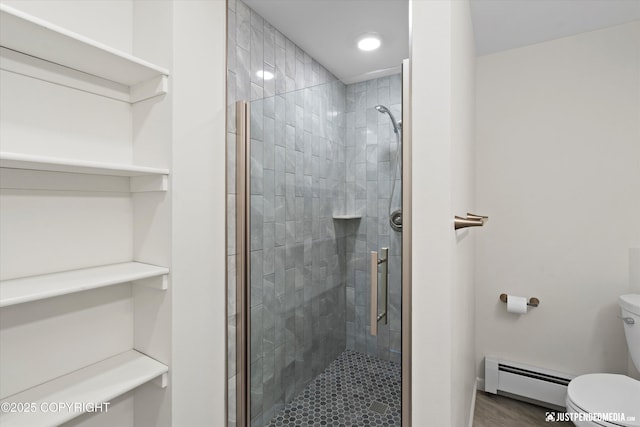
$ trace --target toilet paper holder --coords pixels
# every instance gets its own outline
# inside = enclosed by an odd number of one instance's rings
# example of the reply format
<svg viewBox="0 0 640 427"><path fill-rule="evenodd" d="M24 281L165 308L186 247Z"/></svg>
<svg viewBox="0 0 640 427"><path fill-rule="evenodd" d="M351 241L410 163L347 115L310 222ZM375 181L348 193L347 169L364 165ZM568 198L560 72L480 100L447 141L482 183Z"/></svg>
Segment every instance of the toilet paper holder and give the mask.
<svg viewBox="0 0 640 427"><path fill-rule="evenodd" d="M528 306L537 307L539 306L540 300L535 297L531 297L527 303ZM503 294L500 294L499 298L503 303L507 303L508 297L509 296L505 293L501 293Z"/></svg>

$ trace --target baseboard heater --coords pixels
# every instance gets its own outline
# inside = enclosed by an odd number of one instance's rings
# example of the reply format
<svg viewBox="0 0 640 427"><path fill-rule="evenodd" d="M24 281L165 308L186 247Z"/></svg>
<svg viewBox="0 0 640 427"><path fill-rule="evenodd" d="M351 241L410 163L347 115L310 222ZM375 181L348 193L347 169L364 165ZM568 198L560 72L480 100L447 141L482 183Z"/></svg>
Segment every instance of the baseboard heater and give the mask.
<svg viewBox="0 0 640 427"><path fill-rule="evenodd" d="M495 394L503 394L553 408L565 407L565 403L568 383L575 377L571 375L527 365L493 358L485 357L485 392Z"/></svg>

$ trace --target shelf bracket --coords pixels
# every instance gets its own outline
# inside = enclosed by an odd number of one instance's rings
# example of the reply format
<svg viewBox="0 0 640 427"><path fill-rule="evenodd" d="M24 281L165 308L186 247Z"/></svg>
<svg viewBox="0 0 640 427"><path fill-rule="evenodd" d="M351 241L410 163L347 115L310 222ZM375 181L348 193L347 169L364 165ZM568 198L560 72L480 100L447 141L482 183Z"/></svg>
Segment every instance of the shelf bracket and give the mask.
<svg viewBox="0 0 640 427"><path fill-rule="evenodd" d="M147 176L135 176L130 178L130 192L134 193L141 192L162 192L168 190L168 175L163 175L155 176L149 175Z"/></svg>
<svg viewBox="0 0 640 427"><path fill-rule="evenodd" d="M161 388L166 388L168 385L168 373L164 373L162 374L151 381L153 384Z"/></svg>
<svg viewBox="0 0 640 427"><path fill-rule="evenodd" d="M165 275L136 280L132 282L132 283L154 289L159 290L166 291L169 286L169 280L168 275Z"/></svg>
<svg viewBox="0 0 640 427"><path fill-rule="evenodd" d="M160 75L132 86L130 86L130 102L135 103L168 93L168 76L164 75Z"/></svg>

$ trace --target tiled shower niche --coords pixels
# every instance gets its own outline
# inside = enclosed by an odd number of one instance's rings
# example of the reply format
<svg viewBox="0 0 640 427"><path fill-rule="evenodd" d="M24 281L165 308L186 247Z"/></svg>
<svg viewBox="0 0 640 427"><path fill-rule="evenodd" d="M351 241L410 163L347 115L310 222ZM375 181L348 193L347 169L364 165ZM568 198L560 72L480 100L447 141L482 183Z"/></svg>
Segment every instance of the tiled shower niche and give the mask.
<svg viewBox="0 0 640 427"><path fill-rule="evenodd" d="M384 104L400 119L400 74L346 86L240 0L229 0L228 32L228 136L227 141L228 171L228 330L229 426L235 426L235 313L235 100L251 101L251 342L250 367L252 427L266 425L347 348L393 362L400 360L400 260L401 236L389 227L387 210L393 184L397 145L389 117L374 110L377 104ZM378 337L370 337L368 325L368 252L390 247L390 317L388 326L380 321ZM357 214L359 219L334 219L334 215ZM271 73L274 78L264 79L265 72Z"/></svg>

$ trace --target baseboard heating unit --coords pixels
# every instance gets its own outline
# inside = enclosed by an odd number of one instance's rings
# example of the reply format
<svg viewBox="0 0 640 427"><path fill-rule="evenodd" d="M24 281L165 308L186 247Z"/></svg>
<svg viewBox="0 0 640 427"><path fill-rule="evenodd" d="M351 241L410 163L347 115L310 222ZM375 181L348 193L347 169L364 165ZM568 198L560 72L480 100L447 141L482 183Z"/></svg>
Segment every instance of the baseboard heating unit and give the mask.
<svg viewBox="0 0 640 427"><path fill-rule="evenodd" d="M485 357L485 378L484 391L493 394L503 394L524 400L530 400L542 405L554 408L565 407L565 403L568 383L575 377L571 375L527 365L493 358Z"/></svg>

